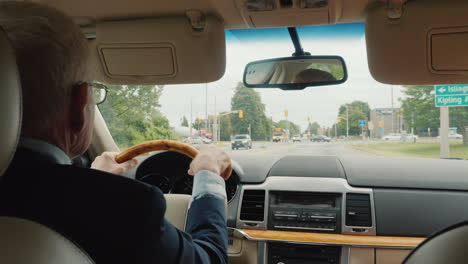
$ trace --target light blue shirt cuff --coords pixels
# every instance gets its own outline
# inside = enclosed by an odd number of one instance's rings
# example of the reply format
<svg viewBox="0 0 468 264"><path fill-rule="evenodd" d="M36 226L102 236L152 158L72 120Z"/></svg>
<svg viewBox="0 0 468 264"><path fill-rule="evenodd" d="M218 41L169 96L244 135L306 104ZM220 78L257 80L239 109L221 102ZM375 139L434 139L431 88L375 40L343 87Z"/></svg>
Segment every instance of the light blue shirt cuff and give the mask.
<svg viewBox="0 0 468 264"><path fill-rule="evenodd" d="M222 200L226 200L227 198L225 187L225 181L218 175L210 171L205 170L197 173L194 177L193 187L192 192L192 201L203 197L207 195L213 196Z"/></svg>

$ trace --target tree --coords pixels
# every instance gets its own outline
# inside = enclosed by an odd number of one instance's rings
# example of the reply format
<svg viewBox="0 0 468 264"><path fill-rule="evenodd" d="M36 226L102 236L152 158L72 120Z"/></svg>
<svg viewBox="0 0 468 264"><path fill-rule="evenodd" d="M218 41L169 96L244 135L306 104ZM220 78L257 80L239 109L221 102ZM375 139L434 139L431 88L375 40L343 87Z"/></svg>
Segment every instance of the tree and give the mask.
<svg viewBox="0 0 468 264"><path fill-rule="evenodd" d="M319 63L313 63L306 68L309 69L316 69L327 72L333 75L333 78L334 76L336 80L342 80L344 77L344 68L340 65L325 64Z"/></svg>
<svg viewBox="0 0 468 264"><path fill-rule="evenodd" d="M340 106L339 111L339 116L343 118L341 122L338 125L339 135L346 135L346 119L347 115L346 113L348 107L348 113L349 121L348 119L349 129L349 135L361 135L361 128L358 124L359 120L364 120L368 121L370 114L370 108L367 102L359 101L354 101L351 103Z"/></svg>
<svg viewBox="0 0 468 264"><path fill-rule="evenodd" d="M184 115L181 122L181 126L184 127L189 127L188 121L186 117Z"/></svg>
<svg viewBox="0 0 468 264"><path fill-rule="evenodd" d="M193 124L192 125L193 128L197 130L201 130L200 129L205 127L205 123L203 119L199 118L196 118Z"/></svg>
<svg viewBox="0 0 468 264"><path fill-rule="evenodd" d="M435 98L433 92L435 87L431 85L412 85L410 86L404 86L404 93L407 97L402 101L403 116L405 123L409 124L410 128L414 128L414 131L419 132L427 131L428 127L437 132L440 124L440 109L434 106Z"/></svg>
<svg viewBox="0 0 468 264"><path fill-rule="evenodd" d="M219 119L220 125L220 139L223 141L229 141L231 137L232 133L231 116L232 115L223 115L225 116L220 116L220 121Z"/></svg>
<svg viewBox="0 0 468 264"><path fill-rule="evenodd" d="M457 127L457 131L461 133L463 136L463 144L468 144L468 135L466 132L465 127L468 126L468 107L452 107L454 108L450 108L450 122L451 126L456 127Z"/></svg>
<svg viewBox="0 0 468 264"><path fill-rule="evenodd" d="M301 134L300 126L290 121L285 120L281 120L278 122L273 122L273 126L276 128L290 129L289 130L290 135L297 135Z"/></svg>
<svg viewBox="0 0 468 264"><path fill-rule="evenodd" d="M124 85L107 85L109 89L109 94L105 102L99 105L100 111L115 141L119 147L124 148L149 140L160 139L177 139L178 137L169 126L169 122L159 111L160 106L159 99L163 90L162 86Z"/></svg>
<svg viewBox="0 0 468 264"><path fill-rule="evenodd" d="M242 110L244 114L243 119L236 116L231 119L232 127L232 133L239 134L249 134L248 128L251 127L251 131L252 139L257 140L268 140L271 136L271 125L265 114L265 107L261 100L259 93L252 89L246 88L240 81L235 89L235 93L231 100L231 111Z"/></svg>
<svg viewBox="0 0 468 264"><path fill-rule="evenodd" d="M431 128L432 131L437 131L440 126L440 109L434 105L435 99L434 90L434 86L430 85L410 85L404 86L406 98L402 101L403 115L405 122L409 124L417 132L427 131L427 128ZM464 127L468 125L468 107L454 107L450 109L450 127L457 127L458 131L463 134L463 139L464 145L468 143L468 136L465 131Z"/></svg>
<svg viewBox="0 0 468 264"><path fill-rule="evenodd" d="M309 123L308 127L305 131L306 134L315 135L319 134L318 133L318 129L320 128L320 125L316 122L312 122L314 123Z"/></svg>

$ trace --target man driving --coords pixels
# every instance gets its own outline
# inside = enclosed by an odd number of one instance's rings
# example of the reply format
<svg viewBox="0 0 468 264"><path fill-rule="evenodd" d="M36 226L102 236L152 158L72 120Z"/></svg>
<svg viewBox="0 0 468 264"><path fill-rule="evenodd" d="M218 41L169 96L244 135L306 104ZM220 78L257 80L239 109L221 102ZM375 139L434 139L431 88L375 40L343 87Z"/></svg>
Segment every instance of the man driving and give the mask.
<svg viewBox="0 0 468 264"><path fill-rule="evenodd" d="M226 197L224 180L230 176L230 172L224 173L230 164L230 159L224 151L214 147L203 147L190 166L189 174L194 175L192 201L187 220L186 233L178 230L164 218L166 204L163 194L158 188L117 175L136 165L136 159L119 165L115 161L115 153L105 153L96 159L91 166L96 169L79 168L71 165L71 158L83 154L91 143L95 104L92 95L93 70L88 42L72 20L57 10L29 2L0 2L0 25L6 33L14 48L23 92L23 117L20 143L11 166L0 183L0 215L13 216L29 219L50 227L76 243L97 263L227 263L227 234L225 210Z"/></svg>
<svg viewBox="0 0 468 264"><path fill-rule="evenodd" d="M296 76L292 83L300 84L303 83L314 83L325 82L336 81L336 78L330 73L322 70L316 69L305 69L296 75Z"/></svg>

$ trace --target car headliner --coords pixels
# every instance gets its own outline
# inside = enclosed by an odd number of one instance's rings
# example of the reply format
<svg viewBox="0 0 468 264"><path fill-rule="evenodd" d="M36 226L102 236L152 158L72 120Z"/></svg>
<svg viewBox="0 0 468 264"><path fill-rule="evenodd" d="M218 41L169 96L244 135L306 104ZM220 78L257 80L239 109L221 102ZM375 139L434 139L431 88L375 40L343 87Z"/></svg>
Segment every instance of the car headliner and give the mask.
<svg viewBox="0 0 468 264"><path fill-rule="evenodd" d="M98 1L92 0L83 0L79 1L69 0L33 0L62 10L69 15L75 18L76 22L83 25L92 23L97 20L113 20L150 17L180 15L184 15L187 10L199 10L206 14L213 14L223 18L226 29L251 28L252 26L249 22L249 17L245 8L244 0L176 0L172 1L152 0L102 0ZM371 0L329 0L329 12L335 19L332 21L327 21L331 24L363 21L364 17L364 11ZM301 18L300 24L305 25L324 24L323 21L318 22L317 18L312 15L306 15ZM291 25L290 19L285 18L283 19L275 17L275 27L281 26L286 27Z"/></svg>

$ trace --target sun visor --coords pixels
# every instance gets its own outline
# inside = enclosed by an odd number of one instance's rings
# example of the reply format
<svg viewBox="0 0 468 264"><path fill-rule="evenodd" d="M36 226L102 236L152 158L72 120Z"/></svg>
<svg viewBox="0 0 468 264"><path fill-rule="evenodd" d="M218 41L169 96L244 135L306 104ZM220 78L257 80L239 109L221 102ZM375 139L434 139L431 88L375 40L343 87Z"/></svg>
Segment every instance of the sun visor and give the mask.
<svg viewBox="0 0 468 264"><path fill-rule="evenodd" d="M94 56L98 61L96 80L110 84L168 84L201 83L216 81L223 76L225 69L225 43L224 26L221 20L212 16L203 17L195 27L187 17L180 16L178 17L166 17L151 19L106 22L98 23L96 27L96 39L91 42L94 52Z"/></svg>
<svg viewBox="0 0 468 264"><path fill-rule="evenodd" d="M468 10L468 0L424 0L422 1L409 1L405 4L399 13L384 4L374 4L368 8L366 18L366 38L369 69L373 77L379 82L391 84L468 84L468 18L466 14Z"/></svg>

